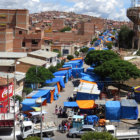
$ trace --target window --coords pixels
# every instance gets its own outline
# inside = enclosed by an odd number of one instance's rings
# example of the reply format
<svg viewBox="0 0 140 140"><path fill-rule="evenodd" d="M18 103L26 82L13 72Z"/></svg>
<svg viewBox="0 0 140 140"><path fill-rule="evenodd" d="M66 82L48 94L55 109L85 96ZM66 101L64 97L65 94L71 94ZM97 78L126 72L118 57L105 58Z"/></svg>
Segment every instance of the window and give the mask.
<svg viewBox="0 0 140 140"><path fill-rule="evenodd" d="M32 40L32 45L37 45L38 43L38 41L36 40Z"/></svg>
<svg viewBox="0 0 140 140"><path fill-rule="evenodd" d="M52 58L50 58L50 63L52 63Z"/></svg>
<svg viewBox="0 0 140 140"><path fill-rule="evenodd" d="M26 45L26 43L24 42L22 42L22 47L25 47Z"/></svg>
<svg viewBox="0 0 140 140"><path fill-rule="evenodd" d="M109 133L114 134L114 130L108 130Z"/></svg>
<svg viewBox="0 0 140 140"><path fill-rule="evenodd" d="M25 126L25 132L31 129L31 126L27 126L26 128Z"/></svg>
<svg viewBox="0 0 140 140"><path fill-rule="evenodd" d="M46 49L46 51L49 51L49 49Z"/></svg>
<svg viewBox="0 0 140 140"><path fill-rule="evenodd" d="M69 50L67 49L63 49L63 54L66 55L64 54L69 54Z"/></svg>
<svg viewBox="0 0 140 140"><path fill-rule="evenodd" d="M19 31L19 34L22 34L22 31Z"/></svg>

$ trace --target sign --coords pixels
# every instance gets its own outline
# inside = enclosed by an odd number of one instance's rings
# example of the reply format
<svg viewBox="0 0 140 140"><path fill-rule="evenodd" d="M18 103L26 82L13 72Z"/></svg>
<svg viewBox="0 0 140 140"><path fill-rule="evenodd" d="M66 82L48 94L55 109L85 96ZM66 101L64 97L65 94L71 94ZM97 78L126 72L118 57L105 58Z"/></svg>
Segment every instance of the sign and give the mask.
<svg viewBox="0 0 140 140"><path fill-rule="evenodd" d="M7 88L7 86L1 86L0 89L0 101L4 101L4 100L8 99L8 90L6 89L9 89L9 98L13 96L13 88L14 84L12 83L8 85L10 86Z"/></svg>

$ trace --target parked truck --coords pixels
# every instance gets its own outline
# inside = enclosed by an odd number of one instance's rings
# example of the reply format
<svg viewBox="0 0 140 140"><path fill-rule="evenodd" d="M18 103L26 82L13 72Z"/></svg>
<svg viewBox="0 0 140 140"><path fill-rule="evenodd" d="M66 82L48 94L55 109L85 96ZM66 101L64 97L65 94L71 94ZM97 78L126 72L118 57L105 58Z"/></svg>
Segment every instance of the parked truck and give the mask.
<svg viewBox="0 0 140 140"><path fill-rule="evenodd" d="M30 121L23 121L23 122L20 128L21 132L21 136L23 139L28 137L31 136L40 135L41 133L40 123L36 124L35 124ZM42 126L42 131L43 135L49 135L47 134L51 135L49 134L53 135L55 133L53 132L57 130L57 129L56 125L52 122L47 122L49 123L43 123Z"/></svg>
<svg viewBox="0 0 140 140"><path fill-rule="evenodd" d="M130 140L130 139L133 140L131 139L137 140L135 139L140 139L140 129L136 129L135 127L135 129L123 130L119 130L113 125L106 125L105 127L105 131L109 132L110 133L119 140L125 139Z"/></svg>

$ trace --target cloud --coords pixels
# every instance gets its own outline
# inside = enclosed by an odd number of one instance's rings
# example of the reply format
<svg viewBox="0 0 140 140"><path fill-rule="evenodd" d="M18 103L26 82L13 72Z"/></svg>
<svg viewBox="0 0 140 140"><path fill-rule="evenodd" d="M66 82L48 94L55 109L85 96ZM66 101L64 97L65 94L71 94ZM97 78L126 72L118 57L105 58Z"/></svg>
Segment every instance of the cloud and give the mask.
<svg viewBox="0 0 140 140"><path fill-rule="evenodd" d="M16 8L14 9L29 9L30 13L35 13L43 11L57 10L58 11L72 11L81 14L86 14L88 15L100 17L113 19L120 20L127 20L125 7L126 1L127 1L128 4L128 0L90 0L63 0L59 1L55 0L0 0L1 2L0 8L12 9Z"/></svg>

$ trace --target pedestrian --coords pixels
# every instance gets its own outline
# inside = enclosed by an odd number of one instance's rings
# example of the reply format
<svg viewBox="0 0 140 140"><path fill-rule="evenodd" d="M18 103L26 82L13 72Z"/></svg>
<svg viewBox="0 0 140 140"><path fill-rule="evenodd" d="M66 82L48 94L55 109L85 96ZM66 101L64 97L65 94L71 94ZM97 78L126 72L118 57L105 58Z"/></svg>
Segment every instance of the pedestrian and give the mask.
<svg viewBox="0 0 140 140"><path fill-rule="evenodd" d="M64 126L64 133L66 133L67 127L67 121Z"/></svg>
<svg viewBox="0 0 140 140"><path fill-rule="evenodd" d="M68 121L67 126L68 132L70 129L71 123L69 122Z"/></svg>
<svg viewBox="0 0 140 140"><path fill-rule="evenodd" d="M59 113L61 116L61 110L62 110L60 105L59 108Z"/></svg>
<svg viewBox="0 0 140 140"><path fill-rule="evenodd" d="M59 132L61 132L62 126L62 124L59 124Z"/></svg>
<svg viewBox="0 0 140 140"><path fill-rule="evenodd" d="M57 116L58 110L58 108L56 104L55 109L55 113Z"/></svg>

